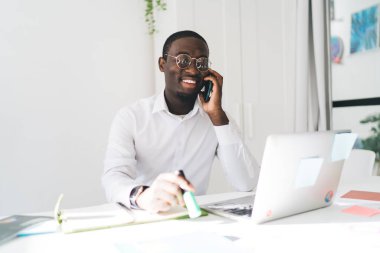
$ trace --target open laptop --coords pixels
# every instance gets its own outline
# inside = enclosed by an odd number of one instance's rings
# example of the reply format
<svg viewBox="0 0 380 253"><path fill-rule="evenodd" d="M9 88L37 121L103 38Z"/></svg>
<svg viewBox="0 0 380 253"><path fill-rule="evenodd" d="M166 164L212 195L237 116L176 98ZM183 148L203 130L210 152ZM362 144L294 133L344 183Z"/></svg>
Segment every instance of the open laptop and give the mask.
<svg viewBox="0 0 380 253"><path fill-rule="evenodd" d="M204 205L203 208L213 213L234 219L253 219L256 223L260 223L320 208L328 206L332 203L338 186L344 161L348 156L358 135L347 131L328 131L324 132L314 132L287 134L271 135L267 138L262 163L258 184L255 195Z"/></svg>

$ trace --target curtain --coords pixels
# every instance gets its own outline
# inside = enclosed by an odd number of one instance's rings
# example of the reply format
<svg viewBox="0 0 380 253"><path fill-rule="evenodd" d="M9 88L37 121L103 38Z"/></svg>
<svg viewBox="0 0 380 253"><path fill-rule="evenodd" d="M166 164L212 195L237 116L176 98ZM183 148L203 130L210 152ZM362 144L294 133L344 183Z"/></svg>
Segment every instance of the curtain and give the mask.
<svg viewBox="0 0 380 253"><path fill-rule="evenodd" d="M295 132L308 131L318 131L329 130L331 125L331 96L329 50L329 25L328 5L326 1L322 0L297 0L297 7L296 36L296 57L295 104Z"/></svg>

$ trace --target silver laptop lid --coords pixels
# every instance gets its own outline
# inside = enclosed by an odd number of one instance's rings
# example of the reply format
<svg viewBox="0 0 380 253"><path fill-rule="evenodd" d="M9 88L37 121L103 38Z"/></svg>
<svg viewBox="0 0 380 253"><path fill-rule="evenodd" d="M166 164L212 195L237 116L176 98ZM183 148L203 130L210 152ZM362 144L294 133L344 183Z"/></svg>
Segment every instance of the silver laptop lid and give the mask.
<svg viewBox="0 0 380 253"><path fill-rule="evenodd" d="M255 222L259 223L307 211L327 206L331 204L338 186L342 168L344 161L348 156L356 139L357 135L345 132L341 133L331 131L327 132L316 132L289 134L271 135L267 139L263 157L260 175L256 193L255 202L253 207L252 218Z"/></svg>

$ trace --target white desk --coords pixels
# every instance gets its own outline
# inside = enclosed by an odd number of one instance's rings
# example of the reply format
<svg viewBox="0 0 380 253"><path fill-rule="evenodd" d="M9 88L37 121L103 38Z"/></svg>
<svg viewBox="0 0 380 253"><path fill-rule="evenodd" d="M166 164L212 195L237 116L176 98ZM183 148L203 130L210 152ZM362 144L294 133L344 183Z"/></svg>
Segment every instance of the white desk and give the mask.
<svg viewBox="0 0 380 253"><path fill-rule="evenodd" d="M380 252L380 215L367 218L343 213L341 211L345 206L334 204L333 206L266 223L261 225L256 225L250 222L237 222L210 214L207 216L192 220L172 220L147 224L136 225L104 230L66 235L58 233L20 238L0 246L0 253L19 252L102 252L112 253L121 252L140 252L131 250L127 245L134 244L144 245L145 252L176 252L166 247L164 243L171 239L177 244L197 234L202 235L215 235L216 238L220 238L229 243L223 246L226 253L231 245L235 248L234 252L291 252ZM380 191L380 177L374 177L367 180L365 184L341 187L338 192L339 196L351 189L360 190ZM248 193L228 193L215 195L201 196L197 198L200 204L246 195ZM196 238L195 244L204 244L205 252L216 252L210 249L221 245L207 245L207 238ZM217 243L215 239L210 243ZM185 246L182 252L186 252Z"/></svg>

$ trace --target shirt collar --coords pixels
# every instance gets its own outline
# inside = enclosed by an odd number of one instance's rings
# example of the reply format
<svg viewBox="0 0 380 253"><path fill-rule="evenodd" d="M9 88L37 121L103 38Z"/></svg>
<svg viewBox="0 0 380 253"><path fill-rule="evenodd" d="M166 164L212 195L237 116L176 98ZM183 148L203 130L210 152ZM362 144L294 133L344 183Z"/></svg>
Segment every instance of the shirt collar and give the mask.
<svg viewBox="0 0 380 253"><path fill-rule="evenodd" d="M165 111L169 112L165 99L164 95L164 91L163 91L158 94L157 95L154 104L153 108L152 113L160 112L161 111Z"/></svg>
<svg viewBox="0 0 380 253"><path fill-rule="evenodd" d="M163 90L158 94L157 95L154 104L152 112L153 114L157 112L164 111L170 113L167 105L165 99L164 94L164 90ZM194 105L193 109L187 114L185 118L190 118L195 115L197 115L198 110L203 117L206 114L203 109L199 98L197 98Z"/></svg>

